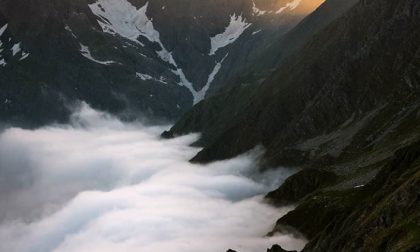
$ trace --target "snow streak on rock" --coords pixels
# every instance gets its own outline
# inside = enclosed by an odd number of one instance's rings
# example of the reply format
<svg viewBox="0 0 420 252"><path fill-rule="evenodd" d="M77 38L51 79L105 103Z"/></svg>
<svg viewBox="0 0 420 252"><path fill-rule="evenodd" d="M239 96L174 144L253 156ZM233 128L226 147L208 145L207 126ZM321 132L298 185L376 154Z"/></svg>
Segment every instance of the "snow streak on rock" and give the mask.
<svg viewBox="0 0 420 252"><path fill-rule="evenodd" d="M115 35L119 35L143 46L145 45L137 39L141 36L147 38L150 42L159 44L161 50L155 53L164 61L176 66L176 64L170 52L167 51L161 41L159 32L155 29L151 18L150 20L146 14L148 7L148 3L139 9L138 9L126 0L100 0L95 3L89 5L94 14L99 17L98 23L99 23L103 31Z"/></svg>
<svg viewBox="0 0 420 252"><path fill-rule="evenodd" d="M7 64L1 54L0 55L0 66L4 67ZM7 28L8 25L6 24L1 28L0 29L0 37L2 36L4 32ZM3 52L4 48L3 50L3 44L1 40L0 41L0 53Z"/></svg>
<svg viewBox="0 0 420 252"><path fill-rule="evenodd" d="M21 58L18 60L20 61L24 60L31 54L23 52Z"/></svg>
<svg viewBox="0 0 420 252"><path fill-rule="evenodd" d="M88 59L92 61L100 64L107 65L115 64L117 62L113 61L102 61L94 59L88 47L82 44L80 44L81 48L80 53L81 51L82 56L83 56Z"/></svg>
<svg viewBox="0 0 420 252"><path fill-rule="evenodd" d="M90 8L95 15L99 18L98 22L104 32L123 37L143 46L145 45L137 39L141 36L147 38L150 42L159 44L161 50L156 52L160 59L172 65L177 69L172 71L172 72L178 76L180 80L179 85L187 88L192 95L195 102L197 99L197 92L194 88L192 83L187 79L181 68L179 68L171 53L164 46L160 39L160 34L154 27L152 20L147 16L148 2L142 7L138 9L126 0L99 0L96 2L89 5Z"/></svg>
<svg viewBox="0 0 420 252"><path fill-rule="evenodd" d="M260 16L265 14L269 11L262 10L257 7L254 1L251 3L253 3L253 7L252 8L254 17L256 14L256 16Z"/></svg>
<svg viewBox="0 0 420 252"><path fill-rule="evenodd" d="M224 47L235 42L242 34L247 28L251 26L251 24L246 22L246 20L242 15L238 15L234 14L230 16L230 22L223 33L217 35L211 38L211 47L209 55L214 55L219 49Z"/></svg>
<svg viewBox="0 0 420 252"><path fill-rule="evenodd" d="M144 81L151 80L162 83L163 84L167 84L167 83L163 77L162 76L158 79L151 76L147 74L138 73L137 71L136 76L137 77Z"/></svg>
<svg viewBox="0 0 420 252"><path fill-rule="evenodd" d="M150 26L144 18L144 14L142 9L138 10L126 0L100 0L95 3L89 5L90 8L95 15L99 18L98 22L104 32L114 35L118 34L120 36L126 38L142 45L144 45L137 40L140 35L149 35L150 39L157 35L153 33L154 29Z"/></svg>
<svg viewBox="0 0 420 252"><path fill-rule="evenodd" d="M255 35L261 32L263 30L261 29L255 31L251 34L254 35Z"/></svg>
<svg viewBox="0 0 420 252"><path fill-rule="evenodd" d="M12 48L11 48L13 56L14 56L21 51L20 43L16 43L15 46L14 44Z"/></svg>
<svg viewBox="0 0 420 252"><path fill-rule="evenodd" d="M228 54L226 54L223 59L219 62L217 62L213 70L210 74L208 78L208 80L206 84L198 93L198 97L201 101L202 100L204 99L207 92L211 85L211 84L214 80L214 79L220 70L222 66L223 61L227 58Z"/></svg>
<svg viewBox="0 0 420 252"><path fill-rule="evenodd" d="M0 36L2 36L6 29L7 29L8 25L9 24L6 24L0 28Z"/></svg>
<svg viewBox="0 0 420 252"><path fill-rule="evenodd" d="M280 14L281 13L285 10L288 9L293 10L298 7L302 0L293 0L293 1L288 3L283 7L279 9L276 13L276 14Z"/></svg>
<svg viewBox="0 0 420 252"><path fill-rule="evenodd" d="M1 53L6 50L10 50L11 53L13 57L19 57L18 61L21 61L25 59L29 56L29 53L25 52L22 48L21 46L21 42L17 42L12 45L11 47L6 45L6 47L3 46L3 43L1 39L0 40L0 52ZM4 35L6 35L5 32L8 28L8 24L4 24L0 29L0 38ZM0 62L0 66L3 67L7 65L6 59L0 53ZM2 40L4 41L12 41L12 37L8 37L5 39Z"/></svg>
<svg viewBox="0 0 420 252"><path fill-rule="evenodd" d="M172 70L172 72L180 78L180 83L179 81L178 85L186 87L191 93L193 97L193 103L196 104L199 100L197 93L198 92L194 89L193 84L189 81L188 80L182 70L182 69L178 68L176 70Z"/></svg>

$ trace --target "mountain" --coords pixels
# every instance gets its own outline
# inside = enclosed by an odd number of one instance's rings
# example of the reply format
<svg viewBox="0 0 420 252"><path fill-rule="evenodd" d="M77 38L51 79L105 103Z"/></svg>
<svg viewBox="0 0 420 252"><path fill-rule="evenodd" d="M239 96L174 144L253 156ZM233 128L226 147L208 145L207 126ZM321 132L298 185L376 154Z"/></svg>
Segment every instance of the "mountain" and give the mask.
<svg viewBox="0 0 420 252"><path fill-rule="evenodd" d="M296 25L299 21L316 8L322 2L306 0L298 1L274 0L267 1L239 0L226 1L160 0L149 1L139 0L30 0L5 0L0 3L1 50L0 55L0 101L4 104L0 108L0 119L5 122L22 123L37 125L49 122L66 120L71 106L81 99L94 107L130 118L140 116L165 120L177 118L194 104L203 99L210 90L217 89L242 69L242 62L247 62L256 57L253 51L265 45ZM230 71L233 65L236 69L235 73Z"/></svg>
<svg viewBox="0 0 420 252"><path fill-rule="evenodd" d="M399 148L392 157L382 165L377 174L370 182L366 183L359 181L357 186L345 187L346 182L315 189L299 200L299 205L295 210L278 220L273 231L283 231L300 230L310 241L302 251L420 251L420 228L419 224L420 218L420 204L418 198L418 190L420 186L420 142L416 142L406 147ZM303 179L302 174L298 174L289 180L296 180ZM281 187L283 191L287 188Z"/></svg>
<svg viewBox="0 0 420 252"><path fill-rule="evenodd" d="M342 17L335 21L313 37L296 53L289 57L261 83L245 83L230 89L226 89L219 95L210 98L198 104L180 120L169 133L176 135L192 132L202 132L202 137L199 143L205 147L194 160L203 162L232 157L262 144L268 151L266 157L270 164L293 164L298 165L308 160L312 163L340 159L344 160L353 154L369 151L388 144L387 140L393 141L395 136L411 138L416 131L416 115L418 104L418 44L417 13L411 10L405 15L405 1L395 5L391 10L374 6L361 1ZM403 128L406 121L411 123L411 128Z"/></svg>
<svg viewBox="0 0 420 252"><path fill-rule="evenodd" d="M260 147L266 150L257 169L275 169L279 167L299 167L300 171L290 177L278 188L265 196L266 201L276 206L295 205L295 209L279 219L270 233L292 233L310 240L303 251L420 251L419 201L420 133L420 2L416 0L210 0L2 0L0 7L0 122L31 126L66 120L74 104L84 100L95 108L129 119L178 120L174 127L161 135L168 138L199 131L202 137L194 144L203 148L191 161L204 163L231 158ZM269 251L285 251L275 244Z"/></svg>
<svg viewBox="0 0 420 252"><path fill-rule="evenodd" d="M305 19L289 31L283 34L278 34L277 38L269 40L259 51L253 50L255 56L254 59L249 61L244 64L238 65L241 67L235 72L235 66L229 66L229 70L234 73L231 78L226 78L227 80L224 86L229 84L233 85L243 82L249 83L262 81L279 67L287 57L291 55L301 48L313 35L324 28L333 20L340 16L357 2L357 0L327 0L312 13L308 15Z"/></svg>
<svg viewBox="0 0 420 252"><path fill-rule="evenodd" d="M270 235L277 233L292 233L306 237L309 241L303 251L420 251L419 200L420 76L420 2L415 0L361 0L339 15L324 15L332 1L326 2L297 26L282 37L281 41L287 45L287 40L298 41L299 36L308 37L306 41L279 55L280 61L269 71L262 71L256 67L254 76L260 74L263 78L258 81L254 79L239 78L236 85L223 88L215 95L199 103L179 120L171 130L162 135L168 137L194 132L202 132L201 138L196 144L202 146L202 151L191 161L198 162L207 162L229 158L261 146L267 151L261 161L262 169L284 166L296 166L303 169L289 178L277 189L266 196L267 201L277 206L294 204L296 208L278 220ZM318 24L319 30L313 33L313 26ZM335 20L321 21L325 16ZM282 250L277 245L273 249Z"/></svg>

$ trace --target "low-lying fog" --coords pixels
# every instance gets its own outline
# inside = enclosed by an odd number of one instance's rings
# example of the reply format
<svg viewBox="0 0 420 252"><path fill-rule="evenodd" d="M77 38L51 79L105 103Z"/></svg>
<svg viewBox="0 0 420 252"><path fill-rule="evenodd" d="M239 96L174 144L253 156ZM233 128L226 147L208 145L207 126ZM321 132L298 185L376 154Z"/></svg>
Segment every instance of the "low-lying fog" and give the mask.
<svg viewBox="0 0 420 252"><path fill-rule="evenodd" d="M98 252L114 251L167 252L224 252L230 248L243 252L263 252L275 242L287 249L301 249L305 242L288 235L279 235L270 238L264 237L279 217L286 213L288 209L276 209L262 202L262 195L280 184L292 171L281 169L261 175L253 174L256 152L226 161L203 165L192 164L187 161L200 150L189 146L199 136L190 135L171 140L161 140L158 135L168 127L146 127L138 123L126 124L106 114L95 111L83 104L74 114L70 125L55 125L35 130L12 128L3 131L0 136L0 251L15 252L45 252L49 251Z"/></svg>

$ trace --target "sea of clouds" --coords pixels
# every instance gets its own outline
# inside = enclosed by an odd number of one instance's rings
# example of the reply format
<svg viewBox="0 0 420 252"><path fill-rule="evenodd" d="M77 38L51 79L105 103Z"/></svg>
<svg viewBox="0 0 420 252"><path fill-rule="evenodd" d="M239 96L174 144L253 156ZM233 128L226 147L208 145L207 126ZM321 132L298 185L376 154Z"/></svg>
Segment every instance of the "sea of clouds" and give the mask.
<svg viewBox="0 0 420 252"><path fill-rule="evenodd" d="M11 128L4 130L0 136L0 251L15 252L47 252L51 251L68 252L132 252L224 252L230 248L243 252L262 252L275 243L280 244L287 249L301 249L306 242L290 235L279 234L272 237L265 237L277 219L291 209L276 209L263 202L262 195L282 183L294 171L286 169L278 169L261 174L256 173L255 160L259 153L255 151L230 160L203 165L193 164L188 162L200 149L190 146L199 136L193 134L170 140L160 139L159 134L169 127L151 127L136 123L124 123L109 115L94 110L84 103L75 112L69 125L54 125L34 130Z"/></svg>

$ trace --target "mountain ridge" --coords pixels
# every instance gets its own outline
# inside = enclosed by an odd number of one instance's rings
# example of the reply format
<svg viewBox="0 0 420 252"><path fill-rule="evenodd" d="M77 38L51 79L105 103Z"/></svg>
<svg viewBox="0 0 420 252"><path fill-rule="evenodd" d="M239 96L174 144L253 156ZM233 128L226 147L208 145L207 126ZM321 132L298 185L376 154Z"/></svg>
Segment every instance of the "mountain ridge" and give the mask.
<svg viewBox="0 0 420 252"><path fill-rule="evenodd" d="M226 69L233 65L240 69L244 48L263 46L260 42L276 39L275 34L288 30L308 13L301 10L308 0L303 0L298 6L287 6L280 14L258 8L271 8L275 5L282 6L289 1L278 0L266 1L237 0L226 3L220 0L216 2L174 1L101 0L95 1L80 0L76 1L34 1L28 2L7 0L0 3L0 27L8 26L2 36L3 45L1 73L4 77L0 83L5 92L0 99L7 102L0 112L1 121L41 125L53 120L64 121L69 114L67 104L79 100L87 102L96 108L120 115L124 118L136 118L139 114L149 118L173 120L188 110L192 105L205 97L207 93L222 86L225 78L233 75ZM20 62L15 55L10 55L11 48L19 43L20 51L28 53Z"/></svg>
<svg viewBox="0 0 420 252"><path fill-rule="evenodd" d="M209 161L214 159L230 157L253 148L256 144L261 144L274 151L288 148L273 146L274 142L279 143L286 143L291 147L311 138L337 130L347 122L354 124L373 113L375 109L392 110L391 100L396 107L407 106L417 106L415 102L418 94L416 86L411 86L398 76L412 67L404 64L398 72L387 71L391 74L387 80L378 81L370 78L370 87L365 88L363 81L365 71L359 67L362 63L356 61L364 60L367 64L369 55L361 51L352 53L355 57L345 55L351 53L338 49L344 46L356 51L350 45L357 45L361 39L352 37L352 41L348 41L351 30L343 30L342 34L329 34L338 30L337 25L345 26L347 17L343 17L322 31L322 35L315 36L302 50L298 56L294 56L273 74L255 91L255 85L251 84L243 88L225 92L219 97L211 98L198 105L172 128L172 134L181 134L189 132L203 132L203 137L199 143L204 145L204 150L197 156L195 160ZM407 63L416 59L416 34L405 28L405 32L410 32L411 40L407 40L404 50ZM224 156L205 157L211 154L210 149L220 150L229 145L230 137L233 142ZM376 59L369 64L385 73L385 66L377 65L381 60ZM246 138L233 135L247 132L245 127L251 127ZM219 108L216 115L212 116L210 112L212 105ZM381 58L378 48L371 47L375 57ZM241 138L250 143L241 145L234 142ZM350 71L358 71L359 75L349 76ZM383 39L388 39L385 29L381 35ZM391 60L382 59L391 63L396 54L390 54ZM390 83L387 87L381 86L381 81ZM336 47L335 53L328 52L332 46ZM401 41L404 35L400 34L395 40ZM398 94L405 97L405 101L397 98ZM223 131L232 133L232 136L223 135ZM380 43L375 38L368 43ZM387 109L380 107L389 101ZM234 115L233 122L229 122L230 115ZM229 106L222 105L224 101L229 101ZM342 86L337 85L336 80L346 85ZM397 53L401 49L389 48ZM332 66L331 70L319 66ZM209 115L210 120L200 119ZM356 13L358 9L354 7L352 13ZM319 114L320 110L330 114ZM361 25L357 28L370 29ZM377 94L369 96L368 91ZM360 86L350 85L351 81ZM340 105L340 101L345 101L344 106ZM399 86L391 84L391 79ZM359 65L355 70L350 67ZM362 1L358 6L364 6ZM370 35L366 32L368 41ZM410 78L416 78L414 73ZM328 54L329 59L323 57ZM295 148L297 153L302 152ZM342 61L345 56L347 61ZM358 27L355 23L352 27ZM216 143L220 138L220 144ZM355 80L360 77L360 81Z"/></svg>
<svg viewBox="0 0 420 252"><path fill-rule="evenodd" d="M266 196L267 202L279 206L294 204L296 208L278 220L270 235L278 233L293 233L307 238L309 242L302 251L416 251L420 249L419 236L418 166L420 131L420 60L420 3L414 0L392 1L379 0L369 1L361 0L349 10L312 36L304 46L288 57L262 81L245 82L231 89L226 89L196 105L169 131L164 133L165 138L193 132L202 132L202 137L196 144L204 148L192 161L205 163L229 158L248 151L258 145L267 149L261 164L262 169L289 166L296 166L304 169L292 176L276 190Z"/></svg>

